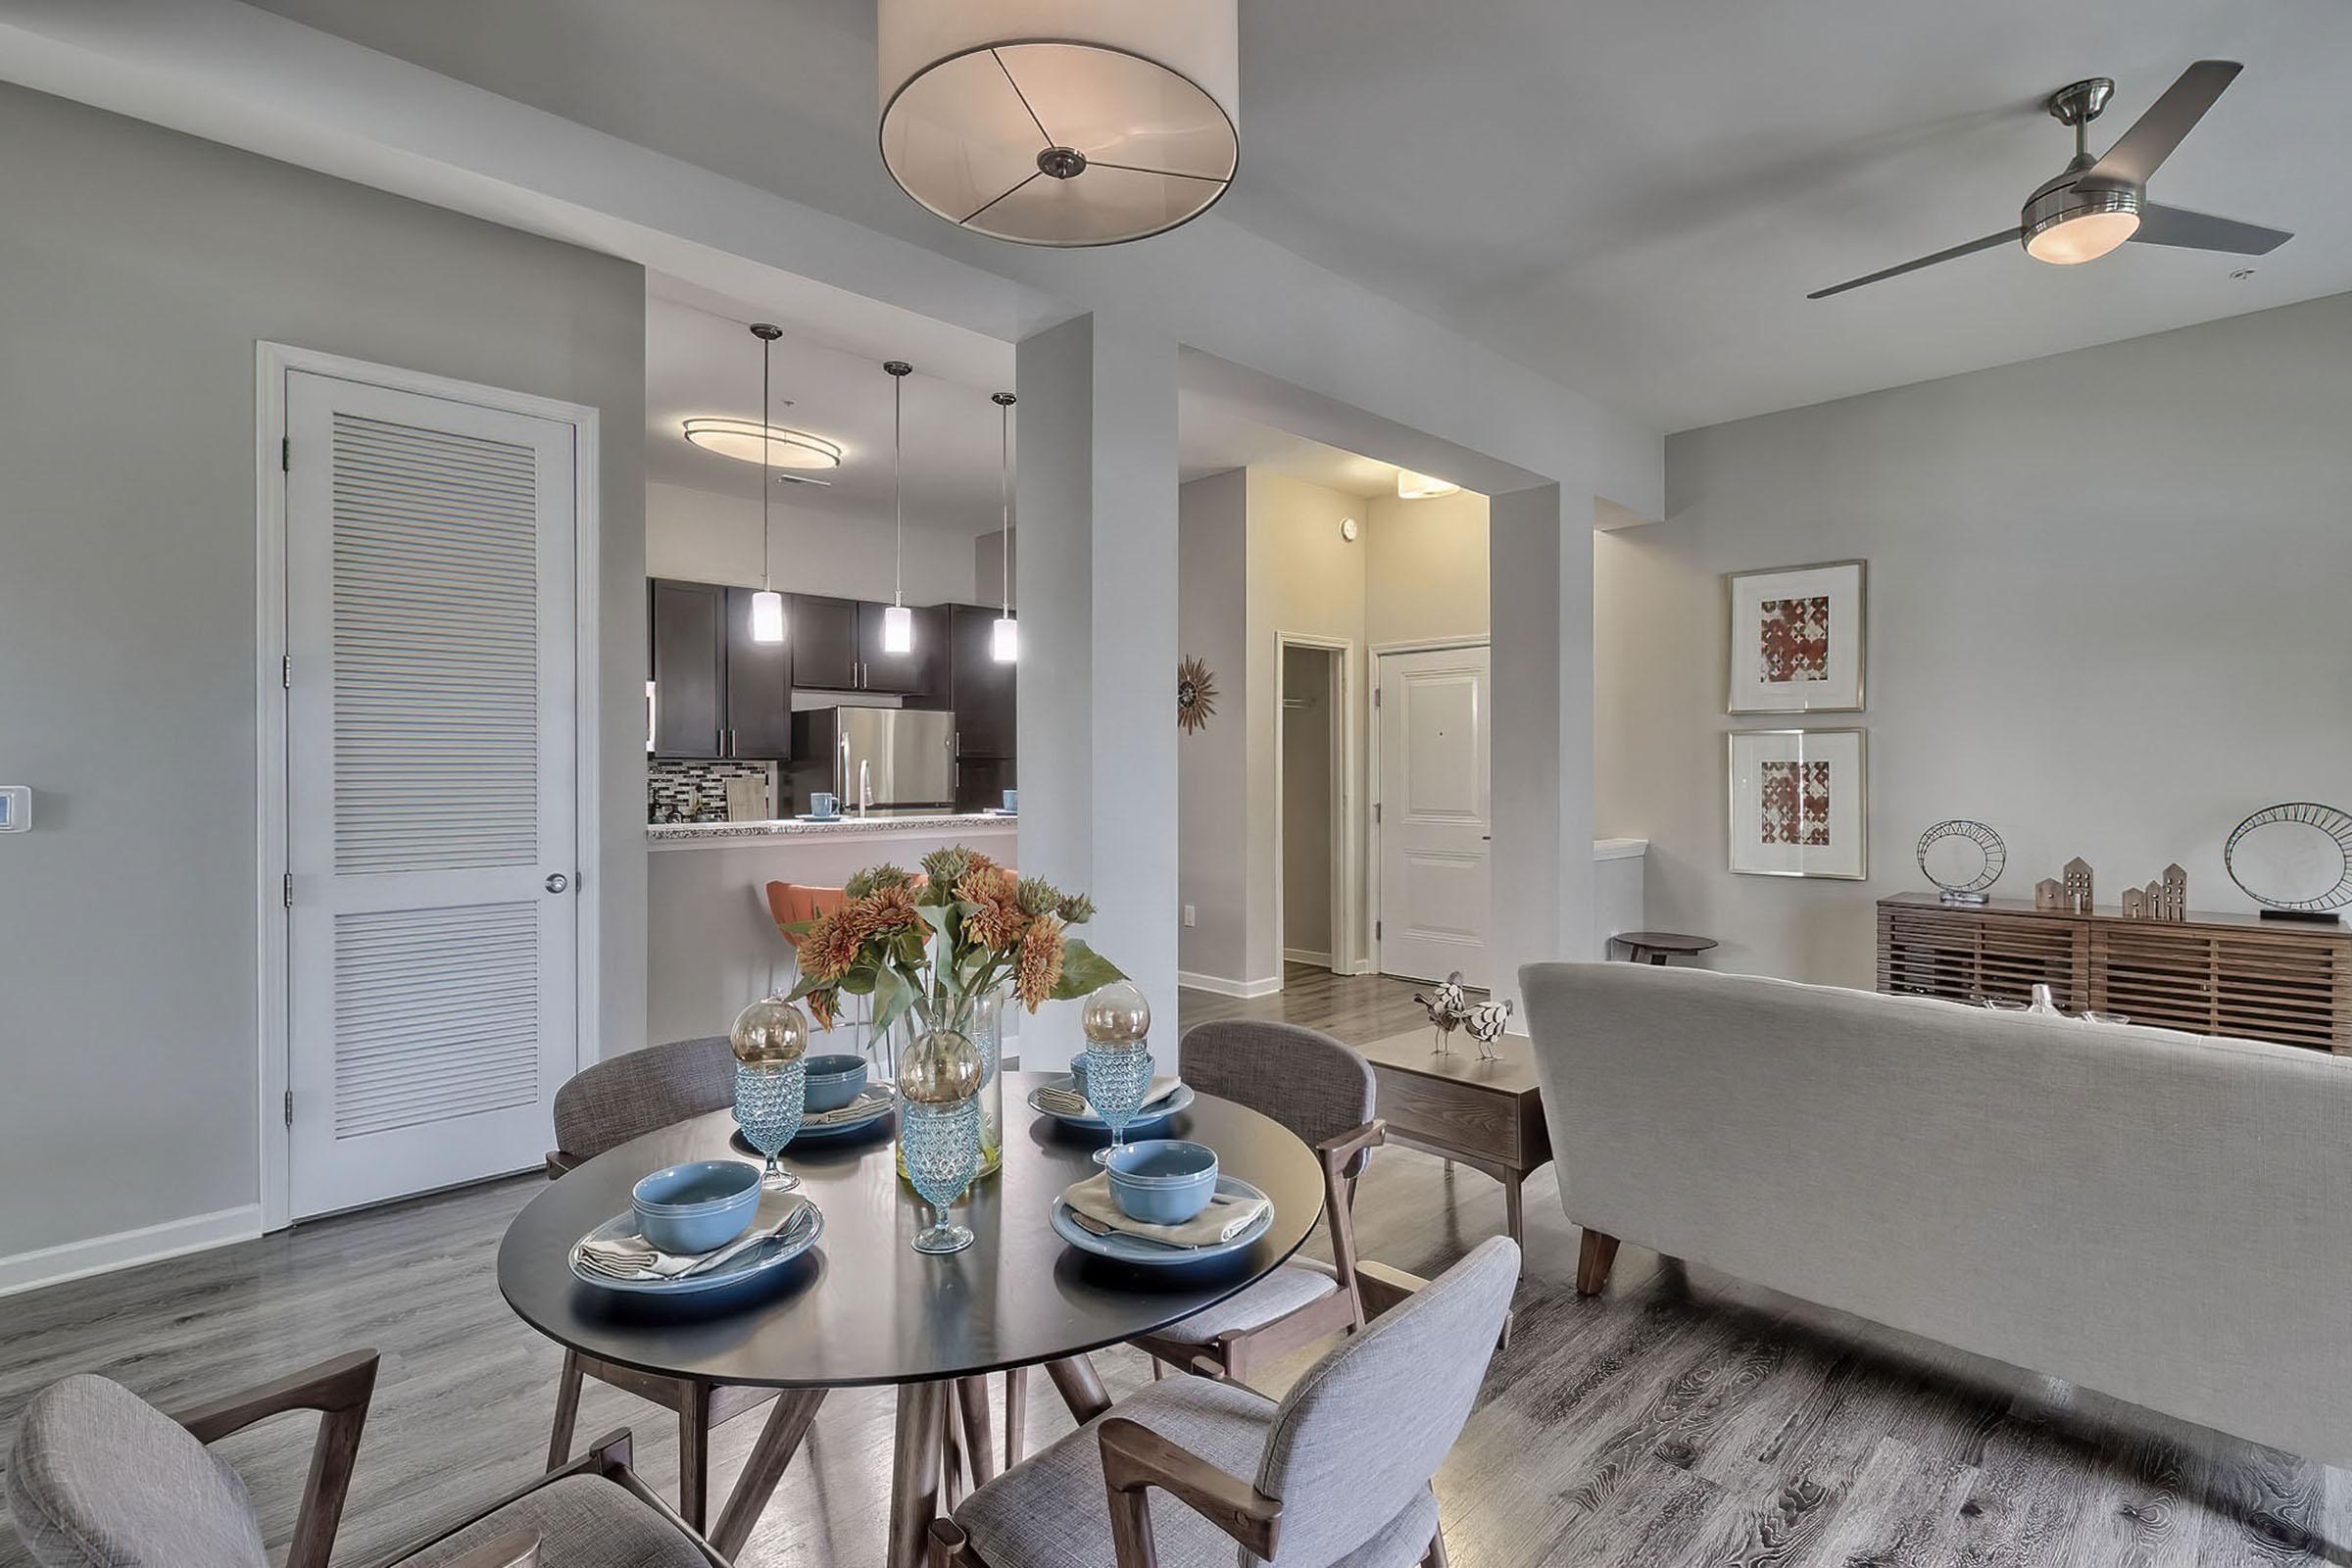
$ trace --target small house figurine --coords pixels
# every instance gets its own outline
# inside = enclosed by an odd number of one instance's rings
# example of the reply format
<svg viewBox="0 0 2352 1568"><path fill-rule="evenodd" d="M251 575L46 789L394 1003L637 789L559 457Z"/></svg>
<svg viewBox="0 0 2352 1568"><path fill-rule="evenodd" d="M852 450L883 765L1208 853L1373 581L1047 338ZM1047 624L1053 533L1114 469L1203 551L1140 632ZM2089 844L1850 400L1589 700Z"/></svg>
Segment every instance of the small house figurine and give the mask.
<svg viewBox="0 0 2352 1568"><path fill-rule="evenodd" d="M2126 888L2121 895L2120 911L2125 919L2150 919L2150 896L2147 891L2137 888Z"/></svg>
<svg viewBox="0 0 2352 1568"><path fill-rule="evenodd" d="M1479 1046L1480 1060L1496 1060L1499 1054L1494 1049L1494 1042L1503 1034L1515 1003L1507 1000L1484 1004L1470 1009L1465 1020L1467 1030Z"/></svg>
<svg viewBox="0 0 2352 1568"><path fill-rule="evenodd" d="M1468 1020L1471 1011L1464 993L1461 970L1449 974L1446 980L1433 987L1430 995L1415 994L1413 1000L1425 1007L1435 1032L1434 1054L1450 1054L1450 1034Z"/></svg>
<svg viewBox="0 0 2352 1568"><path fill-rule="evenodd" d="M2091 866L2079 857L2067 862L2063 870L2064 893L2068 908L2073 912L2087 914L2092 912L2094 904L2093 875Z"/></svg>
<svg viewBox="0 0 2352 1568"><path fill-rule="evenodd" d="M2181 922L2186 920L2186 890L2187 876L2184 868L2177 863L2167 866L2162 878L2158 918L2169 921Z"/></svg>
<svg viewBox="0 0 2352 1568"><path fill-rule="evenodd" d="M2068 908L2063 883L2054 877L2038 881L2034 890L2034 906L2037 910L2058 911Z"/></svg>

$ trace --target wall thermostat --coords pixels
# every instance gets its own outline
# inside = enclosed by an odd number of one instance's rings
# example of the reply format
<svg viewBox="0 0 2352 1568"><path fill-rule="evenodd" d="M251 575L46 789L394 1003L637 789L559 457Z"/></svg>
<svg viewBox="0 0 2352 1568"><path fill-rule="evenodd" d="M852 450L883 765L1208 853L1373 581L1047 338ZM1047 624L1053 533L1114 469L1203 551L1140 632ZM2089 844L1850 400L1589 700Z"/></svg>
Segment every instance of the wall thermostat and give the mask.
<svg viewBox="0 0 2352 1568"><path fill-rule="evenodd" d="M0 786L0 832L24 830L30 826L30 787L20 786Z"/></svg>
<svg viewBox="0 0 2352 1568"><path fill-rule="evenodd" d="M1358 536L1358 525L1355 519L1350 516L1342 518L1340 529L1343 539L1348 542L1354 542Z"/></svg>

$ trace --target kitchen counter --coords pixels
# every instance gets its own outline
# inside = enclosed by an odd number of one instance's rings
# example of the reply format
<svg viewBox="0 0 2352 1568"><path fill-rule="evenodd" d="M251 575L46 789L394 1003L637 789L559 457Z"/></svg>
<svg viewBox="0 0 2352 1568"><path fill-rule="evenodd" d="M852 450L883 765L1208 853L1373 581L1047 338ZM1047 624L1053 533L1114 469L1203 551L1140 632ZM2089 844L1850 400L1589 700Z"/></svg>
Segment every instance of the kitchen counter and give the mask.
<svg viewBox="0 0 2352 1568"><path fill-rule="evenodd" d="M978 812L859 816L849 813L825 822L794 817L768 820L690 823L652 823L647 828L649 846L659 851L779 838L851 838L918 835L931 838L963 832L1017 831L1017 817L995 811Z"/></svg>

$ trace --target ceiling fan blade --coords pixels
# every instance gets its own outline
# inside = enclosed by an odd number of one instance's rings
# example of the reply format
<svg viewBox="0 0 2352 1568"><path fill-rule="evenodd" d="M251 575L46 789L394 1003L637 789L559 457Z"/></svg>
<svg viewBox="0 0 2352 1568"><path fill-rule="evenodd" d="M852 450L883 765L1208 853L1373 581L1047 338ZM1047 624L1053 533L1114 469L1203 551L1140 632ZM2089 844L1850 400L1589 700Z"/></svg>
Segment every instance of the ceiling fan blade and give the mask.
<svg viewBox="0 0 2352 1568"><path fill-rule="evenodd" d="M2020 239L2021 229L2014 227L1808 294L1806 299L1819 300L1869 284L2007 243L2015 243Z"/></svg>
<svg viewBox="0 0 2352 1568"><path fill-rule="evenodd" d="M2242 70L2240 63L2207 60L2193 63L2100 159L2086 174L2086 179L2143 185Z"/></svg>
<svg viewBox="0 0 2352 1568"><path fill-rule="evenodd" d="M2144 202L2140 214L2140 225L2132 236L2132 242L2241 255L2265 255L2294 236L2288 232L2201 213Z"/></svg>

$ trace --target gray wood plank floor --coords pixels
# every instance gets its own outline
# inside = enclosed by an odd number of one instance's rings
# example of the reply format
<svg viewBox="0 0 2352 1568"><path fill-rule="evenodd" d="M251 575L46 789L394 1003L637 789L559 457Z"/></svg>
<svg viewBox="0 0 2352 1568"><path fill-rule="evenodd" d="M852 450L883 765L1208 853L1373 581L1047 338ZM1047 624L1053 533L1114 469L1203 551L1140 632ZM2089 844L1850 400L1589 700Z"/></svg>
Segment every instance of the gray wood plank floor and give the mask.
<svg viewBox="0 0 2352 1568"><path fill-rule="evenodd" d="M2352 1562L2352 1478L1626 1249L1608 1293L1588 1302L1572 1292L1575 1240L1546 1170L1528 1184L1529 1254L1514 1337L1438 1485L1452 1560L1460 1568L1551 1564L1666 1565L2248 1565ZM509 1314L492 1284L491 1260L506 1221L540 1186L517 1178L314 1225L233 1248L0 1301L0 1432L37 1386L72 1369L101 1370L172 1408L357 1345L382 1348L385 1364L336 1560L361 1562L535 1473L543 1459L559 1353ZM887 1393L835 1394L741 1559L758 1568L866 1568L880 1561L892 1420ZM1431 1274L1502 1226L1499 1190L1484 1176L1406 1150L1378 1156L1359 1194L1359 1228L1367 1253ZM1290 1018L1365 1040L1412 1026L1410 986L1299 969L1283 995L1245 1003L1187 993L1183 1021L1237 1013ZM220 1446L250 1481L274 1551L283 1555L311 1434L308 1421L287 1417ZM581 1436L633 1426L641 1468L658 1488L674 1488L675 1437L665 1413L592 1383L582 1400ZM732 1482L760 1423L754 1415L719 1429L713 1499ZM1066 1432L1068 1420L1041 1377L1030 1400L1032 1443ZM1149 1379L1142 1356L1112 1351L1098 1362L1115 1394ZM0 1568L28 1561L12 1537L0 1543Z"/></svg>

